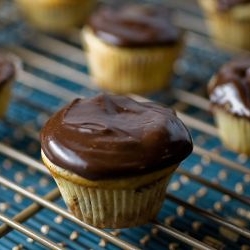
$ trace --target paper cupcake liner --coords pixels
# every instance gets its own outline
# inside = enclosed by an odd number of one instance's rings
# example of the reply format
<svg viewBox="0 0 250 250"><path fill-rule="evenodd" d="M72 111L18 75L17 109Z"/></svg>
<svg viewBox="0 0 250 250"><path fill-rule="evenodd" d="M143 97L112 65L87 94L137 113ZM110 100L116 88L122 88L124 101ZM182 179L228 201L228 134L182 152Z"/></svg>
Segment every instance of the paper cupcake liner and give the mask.
<svg viewBox="0 0 250 250"><path fill-rule="evenodd" d="M2 84L2 87L0 87L0 118L2 118L5 114L8 108L11 97L13 82L15 81L19 71L22 67L22 63L19 57L16 56L16 55L9 52L7 52L4 50L0 50L0 55L4 58L10 63L12 63L14 67L14 71L12 76L10 78L6 79L6 82Z"/></svg>
<svg viewBox="0 0 250 250"><path fill-rule="evenodd" d="M126 48L109 45L97 38L89 28L84 28L82 32L82 39L87 55L90 71L97 85L101 88L118 93L145 93L160 90L168 85L168 81L171 75L173 64L179 53L181 48L180 43L172 46L166 46L146 48Z"/></svg>
<svg viewBox="0 0 250 250"><path fill-rule="evenodd" d="M62 32L67 30L77 25L82 25L84 21L87 17L97 0L88 0L80 1L82 0L75 1L71 0L55 1L49 1L19 0L15 0L19 7L22 12L28 21L34 26L38 28L46 31L57 32Z"/></svg>
<svg viewBox="0 0 250 250"><path fill-rule="evenodd" d="M137 226L146 223L155 218L160 209L165 196L167 182L170 177L160 180L156 183L140 189L138 190L125 190L120 189L116 190L92 188L88 188L68 181L58 176L54 176L55 179L65 202L67 206L74 215L81 220L96 227L103 228L120 228Z"/></svg>
<svg viewBox="0 0 250 250"><path fill-rule="evenodd" d="M11 92L12 80L11 80L6 83L3 84L5 84L4 86L0 88L0 118L2 118L5 114L8 107L11 96Z"/></svg>
<svg viewBox="0 0 250 250"><path fill-rule="evenodd" d="M146 223L155 218L161 207L165 197L166 188L174 170L175 170L177 166L170 167L167 175L165 174L156 180L145 185L136 187L132 182L133 189L131 187L129 177L125 187L119 185L120 180L111 180L109 185L101 185L102 181L100 181L101 188L97 185L95 185L99 181L85 181L85 179L76 175L70 171L61 168L51 163L42 152L42 157L45 164L50 171L56 182L63 198L68 208L76 217L85 222L99 228L120 228L138 226ZM139 176L135 178L141 183L144 176Z"/></svg>
<svg viewBox="0 0 250 250"><path fill-rule="evenodd" d="M249 34L250 26L250 4L246 4L237 6L228 11L222 12L217 11L217 0L199 0L200 4L203 9L206 16L206 21L207 25L216 44L223 47L232 47L246 49L250 49L250 38Z"/></svg>
<svg viewBox="0 0 250 250"><path fill-rule="evenodd" d="M245 117L240 117L223 110L223 108L218 107L214 107L213 111L215 116L216 122L218 126L219 131L219 135L224 145L228 148L239 153L243 153L250 156L250 118Z"/></svg>

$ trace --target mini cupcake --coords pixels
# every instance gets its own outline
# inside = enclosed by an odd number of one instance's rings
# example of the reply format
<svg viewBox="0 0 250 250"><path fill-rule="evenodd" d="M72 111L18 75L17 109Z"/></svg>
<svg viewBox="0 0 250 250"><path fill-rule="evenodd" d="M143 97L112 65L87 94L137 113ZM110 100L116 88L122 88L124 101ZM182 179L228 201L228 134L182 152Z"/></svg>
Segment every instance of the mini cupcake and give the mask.
<svg viewBox="0 0 250 250"><path fill-rule="evenodd" d="M206 17L208 27L215 42L219 45L221 45L250 50L250 0L199 0L200 4L204 10Z"/></svg>
<svg viewBox="0 0 250 250"><path fill-rule="evenodd" d="M0 118L2 118L5 114L6 111L8 107L9 102L11 95L11 86L15 76L15 68L13 63L9 60L3 56L0 55Z"/></svg>
<svg viewBox="0 0 250 250"><path fill-rule="evenodd" d="M131 227L143 224L155 218L161 206L165 196L166 188L171 176L179 163L192 152L192 141L189 133L183 124L172 110L160 106L153 103L139 103L127 97L106 95L100 95L91 99L77 99L57 113L47 122L41 132L42 159L57 183L66 204L73 214L82 221L100 228L116 228Z"/></svg>
<svg viewBox="0 0 250 250"><path fill-rule="evenodd" d="M216 121L218 125L219 134L224 144L229 148L237 152L250 155L250 58L245 58L241 59L235 60L224 65L220 70L211 80L209 84L209 94L212 105L212 110L215 116Z"/></svg>
<svg viewBox="0 0 250 250"><path fill-rule="evenodd" d="M181 48L181 43L178 30L171 24L169 12L164 8L157 5L124 5L114 8L107 6L103 6L97 9L90 18L82 32L82 37L88 60L90 71L96 84L100 87L107 90L118 93L139 93L141 94L159 90L167 86L172 70L173 64L178 55Z"/></svg>
<svg viewBox="0 0 250 250"><path fill-rule="evenodd" d="M97 0L15 0L19 8L28 21L34 26L45 31L52 32L64 32L78 25L82 25L87 16L88 16L96 1Z"/></svg>

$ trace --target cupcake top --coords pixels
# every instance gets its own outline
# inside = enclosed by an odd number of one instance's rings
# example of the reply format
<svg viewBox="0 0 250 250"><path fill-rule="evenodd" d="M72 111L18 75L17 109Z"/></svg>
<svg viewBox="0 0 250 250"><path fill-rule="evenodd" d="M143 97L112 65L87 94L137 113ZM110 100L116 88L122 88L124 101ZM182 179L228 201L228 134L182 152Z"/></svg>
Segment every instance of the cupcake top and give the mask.
<svg viewBox="0 0 250 250"><path fill-rule="evenodd" d="M156 5L144 5L128 4L126 5L122 5L116 8L112 8L111 6L102 6L95 11L90 18L88 24L97 36L106 43L117 46L130 47L155 46L160 45L168 45L175 44L179 39L179 33L176 27L173 26L169 19L169 12L165 7Z"/></svg>
<svg viewBox="0 0 250 250"><path fill-rule="evenodd" d="M231 61L223 66L215 77L211 81L209 85L209 91L210 99L213 104L223 106L228 111L236 115L250 118L250 57L246 58L243 58Z"/></svg>
<svg viewBox="0 0 250 250"><path fill-rule="evenodd" d="M50 161L58 166L71 171L85 178L93 180L104 179L110 179L131 176L153 172L181 162L184 159L192 152L192 141L189 132L183 124L172 110L153 103L139 103L127 97L103 94L91 99L77 99L57 113L47 122L41 132L41 144L43 152Z"/></svg>
<svg viewBox="0 0 250 250"><path fill-rule="evenodd" d="M7 82L14 76L15 72L15 68L12 62L11 62L5 58L1 56L0 57L0 89L4 87Z"/></svg>
<svg viewBox="0 0 250 250"><path fill-rule="evenodd" d="M250 3L250 0L218 0L218 9L221 11L226 11L238 5L249 3Z"/></svg>

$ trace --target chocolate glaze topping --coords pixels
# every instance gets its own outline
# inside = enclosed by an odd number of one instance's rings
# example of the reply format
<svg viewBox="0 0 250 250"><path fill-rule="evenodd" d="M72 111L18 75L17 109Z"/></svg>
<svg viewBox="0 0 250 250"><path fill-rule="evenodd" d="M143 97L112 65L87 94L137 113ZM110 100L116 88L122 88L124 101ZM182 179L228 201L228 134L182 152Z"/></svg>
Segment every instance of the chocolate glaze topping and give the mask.
<svg viewBox="0 0 250 250"><path fill-rule="evenodd" d="M165 8L161 6L145 5L141 4L141 5L130 4L128 5L123 5L114 9L109 6L103 6L97 9L89 19L89 25L96 35L106 43L118 46L131 47L153 46L162 45L171 45L176 43L179 38L179 31L171 23L169 19L169 11Z"/></svg>
<svg viewBox="0 0 250 250"><path fill-rule="evenodd" d="M235 6L242 4L250 3L250 0L218 0L218 9L221 11L226 11L234 7Z"/></svg>
<svg viewBox="0 0 250 250"><path fill-rule="evenodd" d="M13 64L9 61L3 57L0 56L0 89L13 77L15 73L15 69Z"/></svg>
<svg viewBox="0 0 250 250"><path fill-rule="evenodd" d="M213 104L222 106L235 115L247 117L250 119L250 57L246 58L243 58L231 61L223 66L209 86L209 91L210 99Z"/></svg>
<svg viewBox="0 0 250 250"><path fill-rule="evenodd" d="M189 132L173 111L153 103L139 103L127 97L108 95L100 95L91 99L77 99L57 113L50 119L41 131L41 141L42 149L47 158L53 163L63 168L70 170L83 177L94 180L116 178L131 176L148 173L165 168L171 165L179 163L191 153L192 149L192 141Z"/></svg>

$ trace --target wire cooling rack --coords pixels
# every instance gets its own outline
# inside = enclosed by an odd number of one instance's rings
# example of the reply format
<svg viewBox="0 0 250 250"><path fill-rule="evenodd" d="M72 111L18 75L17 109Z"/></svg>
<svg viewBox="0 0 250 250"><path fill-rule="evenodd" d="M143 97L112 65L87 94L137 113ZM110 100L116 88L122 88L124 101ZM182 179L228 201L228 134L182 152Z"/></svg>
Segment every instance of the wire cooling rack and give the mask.
<svg viewBox="0 0 250 250"><path fill-rule="evenodd" d="M83 96L93 96L100 91L93 85L87 71L86 63L79 39L79 30L72 31L69 37L57 37L39 33L24 25L19 19L11 2L6 2L0 11L1 27L0 41L5 52L15 55L19 70L17 79L13 86L13 94L7 114L0 122L0 249L33 249L169 249L237 249L246 250L250 248L250 160L244 155L239 155L224 148L219 139L209 109L209 104L206 98L206 83L219 66L235 55L213 47L207 35L201 13L194 1L169 0L165 2L175 10L175 23L187 31L183 53L175 66L175 73L171 81L172 89L159 92L145 97L174 107L178 114L190 129L195 143L194 152L179 168L174 175L166 193L166 199L157 219L147 225L135 228L116 230L100 230L81 222L68 213L54 182L40 161L40 153L39 132L44 123L52 113L76 97Z"/></svg>

